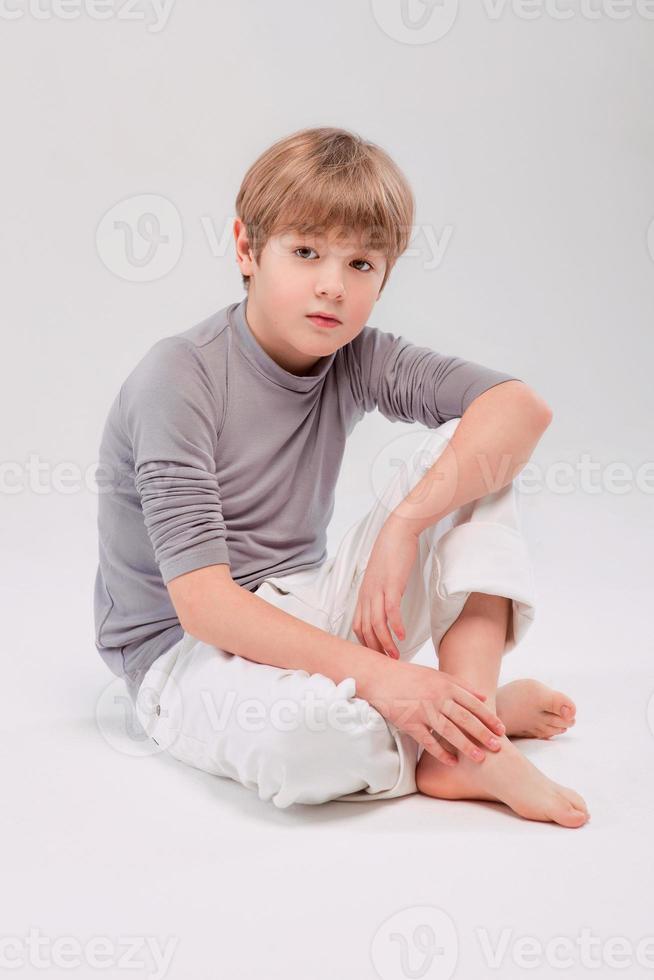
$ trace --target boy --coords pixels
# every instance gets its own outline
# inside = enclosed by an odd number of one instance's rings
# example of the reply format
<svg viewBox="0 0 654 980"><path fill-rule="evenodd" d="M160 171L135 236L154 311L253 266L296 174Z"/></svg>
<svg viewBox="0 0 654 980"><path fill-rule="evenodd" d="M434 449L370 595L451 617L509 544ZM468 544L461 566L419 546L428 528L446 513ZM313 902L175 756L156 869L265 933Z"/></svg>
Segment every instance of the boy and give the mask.
<svg viewBox="0 0 654 980"><path fill-rule="evenodd" d="M179 760L239 782L281 807L337 799L383 799L418 791L438 798L499 800L524 817L579 828L589 817L583 798L543 776L522 754L509 736L550 737L574 723L574 703L535 681L518 681L497 690L501 656L518 643L533 617L531 572L518 520L514 480L551 420L551 410L518 378L424 348L365 324L398 256L406 249L414 215L413 195L404 175L382 149L341 128L303 130L275 143L248 169L236 200L235 247L247 296L189 329L155 344L129 375L110 410L101 444L101 469L121 476L99 499L100 559L95 588L96 646L113 672L124 676L145 731ZM419 456L412 459L366 516L349 530L333 558L326 557L326 531L347 436L364 414L377 408L391 421L419 421L428 431ZM438 657L438 670L409 662L431 634ZM501 474L500 489L489 493L487 474ZM243 716L246 704L264 714L254 720Z"/></svg>

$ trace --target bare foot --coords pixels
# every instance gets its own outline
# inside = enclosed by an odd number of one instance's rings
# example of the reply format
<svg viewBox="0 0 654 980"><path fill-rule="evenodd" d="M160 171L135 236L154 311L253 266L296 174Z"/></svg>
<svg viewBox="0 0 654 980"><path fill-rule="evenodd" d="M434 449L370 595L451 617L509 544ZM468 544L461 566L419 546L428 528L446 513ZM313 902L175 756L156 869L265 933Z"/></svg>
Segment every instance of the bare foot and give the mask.
<svg viewBox="0 0 654 980"><path fill-rule="evenodd" d="M477 763L460 754L457 766L447 766L423 750L416 770L416 783L419 791L430 796L443 799L477 799L505 803L519 815L527 819L556 823L569 828L579 828L591 818L582 797L574 791L552 781L536 768L507 737L502 736L500 751L487 752L483 762Z"/></svg>
<svg viewBox="0 0 654 980"><path fill-rule="evenodd" d="M506 727L506 734L510 737L531 737L547 739L562 733L575 724L576 707L573 701L562 693L554 690L534 679L519 679L498 688L496 695L496 712Z"/></svg>

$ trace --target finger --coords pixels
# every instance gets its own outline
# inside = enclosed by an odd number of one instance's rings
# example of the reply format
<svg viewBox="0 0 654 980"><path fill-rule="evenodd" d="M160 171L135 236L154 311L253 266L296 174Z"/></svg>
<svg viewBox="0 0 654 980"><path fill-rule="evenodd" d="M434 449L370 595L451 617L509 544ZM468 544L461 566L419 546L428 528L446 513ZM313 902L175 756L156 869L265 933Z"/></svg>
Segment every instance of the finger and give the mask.
<svg viewBox="0 0 654 980"><path fill-rule="evenodd" d="M406 635L401 615L400 601L400 597L392 593L385 593L385 608L387 620L391 628L399 640L404 640Z"/></svg>
<svg viewBox="0 0 654 980"><path fill-rule="evenodd" d="M457 757L448 752L434 736L430 728L425 727L418 740L421 745L423 745L426 751L435 758L449 766L454 766L458 764Z"/></svg>
<svg viewBox="0 0 654 980"><path fill-rule="evenodd" d="M385 651L389 652L394 659L399 659L399 652L389 631L386 620L385 613L384 595L380 592L374 598L372 604L372 624L376 635Z"/></svg>
<svg viewBox="0 0 654 980"><path fill-rule="evenodd" d="M494 751L498 751L501 747L501 743L495 734L489 731L479 719L465 708L453 701L449 700L441 707L442 712L461 729Z"/></svg>
<svg viewBox="0 0 654 980"><path fill-rule="evenodd" d="M477 699L473 697L464 690L454 694L453 699L466 708L480 719L490 731L500 734L504 734L505 727L499 718Z"/></svg>
<svg viewBox="0 0 654 980"><path fill-rule="evenodd" d="M358 641L361 645L365 645L361 628L361 603L358 599L353 620L352 629Z"/></svg>
<svg viewBox="0 0 654 980"><path fill-rule="evenodd" d="M362 601L362 632L364 637L365 645L371 649L375 650L380 653L385 653L372 628L370 613L370 601L364 598Z"/></svg>
<svg viewBox="0 0 654 980"><path fill-rule="evenodd" d="M485 758L485 752L468 739L462 731L451 721L445 715L440 714L435 726L432 727L450 743L473 761L479 763Z"/></svg>

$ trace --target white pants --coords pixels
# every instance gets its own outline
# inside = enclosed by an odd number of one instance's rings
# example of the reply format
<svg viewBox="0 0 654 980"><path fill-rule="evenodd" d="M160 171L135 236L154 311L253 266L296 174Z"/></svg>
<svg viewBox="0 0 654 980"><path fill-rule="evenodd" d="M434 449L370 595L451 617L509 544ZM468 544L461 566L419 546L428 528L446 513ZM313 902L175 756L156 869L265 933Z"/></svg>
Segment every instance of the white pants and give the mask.
<svg viewBox="0 0 654 980"><path fill-rule="evenodd" d="M366 700L357 697L354 677L337 683L322 674L258 663L205 643L187 633L151 666L139 689L135 711L145 732L176 759L216 775L236 780L282 809L294 803L317 804L333 799L364 800L391 798L416 792L415 771L420 752L418 743L382 717ZM402 660L411 660L431 637L437 654L442 637L456 620L472 591L510 597L512 612L505 653L517 645L534 619L534 579L525 539L521 533L518 494L515 482L456 510L421 533L417 555L400 607L407 637L396 643ZM257 589L256 596L334 635L358 643L352 629L359 588L375 540L388 515L439 456L461 419L456 418L428 432L417 449L409 438L397 440L405 447L402 467L381 493L370 511L344 535L336 554L316 569L267 578Z"/></svg>

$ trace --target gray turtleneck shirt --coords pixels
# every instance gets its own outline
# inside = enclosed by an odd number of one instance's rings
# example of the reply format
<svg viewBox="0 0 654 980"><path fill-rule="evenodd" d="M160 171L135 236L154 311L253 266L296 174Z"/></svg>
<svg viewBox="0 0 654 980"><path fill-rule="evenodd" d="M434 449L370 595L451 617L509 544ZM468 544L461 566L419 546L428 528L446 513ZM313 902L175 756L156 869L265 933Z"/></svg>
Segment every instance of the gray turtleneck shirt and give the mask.
<svg viewBox="0 0 654 980"><path fill-rule="evenodd" d="M95 643L100 655L114 673L125 678L131 691L135 691L150 665L184 635L166 586L175 577L210 564L229 563L233 580L253 592L265 578L320 566L326 559L326 530L334 508L334 492L348 435L365 414L377 409L390 421L418 422L431 429L463 414L474 398L493 386L515 377L414 343L367 325L350 343L318 361L309 375L294 375L277 364L258 343L246 319L247 296L183 332L158 340L126 378L109 410L102 435L97 476L99 559L94 589Z"/></svg>

